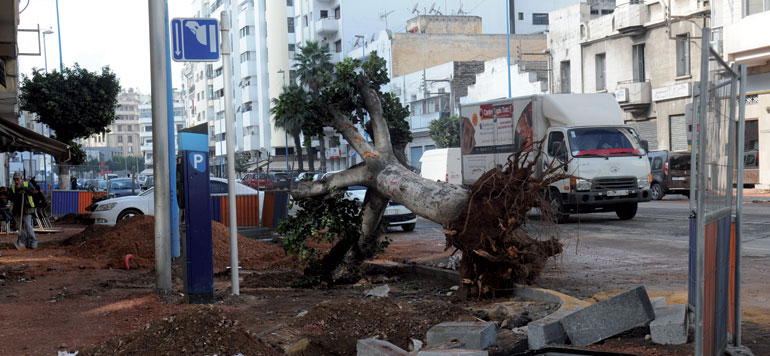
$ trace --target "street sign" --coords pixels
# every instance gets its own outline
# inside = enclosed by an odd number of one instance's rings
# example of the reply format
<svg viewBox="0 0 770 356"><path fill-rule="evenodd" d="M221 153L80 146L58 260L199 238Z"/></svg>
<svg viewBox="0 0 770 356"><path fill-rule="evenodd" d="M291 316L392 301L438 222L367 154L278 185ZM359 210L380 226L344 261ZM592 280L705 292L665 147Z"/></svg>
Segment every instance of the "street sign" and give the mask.
<svg viewBox="0 0 770 356"><path fill-rule="evenodd" d="M199 61L214 61L218 60L220 55L219 48L219 28L217 19L205 18L175 18L171 20L172 56L173 60L178 62Z"/></svg>

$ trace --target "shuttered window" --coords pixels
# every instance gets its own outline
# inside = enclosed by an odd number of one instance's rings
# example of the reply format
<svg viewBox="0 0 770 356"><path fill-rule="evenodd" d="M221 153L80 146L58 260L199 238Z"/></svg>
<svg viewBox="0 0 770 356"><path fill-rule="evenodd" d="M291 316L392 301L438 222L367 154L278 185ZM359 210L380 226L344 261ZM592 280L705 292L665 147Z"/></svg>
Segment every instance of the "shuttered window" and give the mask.
<svg viewBox="0 0 770 356"><path fill-rule="evenodd" d="M650 151L654 151L659 149L658 141L657 128L657 119L651 119L644 121L626 121L626 124L636 129L639 135L641 140L645 140L648 141Z"/></svg>
<svg viewBox="0 0 770 356"><path fill-rule="evenodd" d="M686 120L684 115L675 115L670 117L670 143L671 151L685 151L689 149L688 140L688 133Z"/></svg>

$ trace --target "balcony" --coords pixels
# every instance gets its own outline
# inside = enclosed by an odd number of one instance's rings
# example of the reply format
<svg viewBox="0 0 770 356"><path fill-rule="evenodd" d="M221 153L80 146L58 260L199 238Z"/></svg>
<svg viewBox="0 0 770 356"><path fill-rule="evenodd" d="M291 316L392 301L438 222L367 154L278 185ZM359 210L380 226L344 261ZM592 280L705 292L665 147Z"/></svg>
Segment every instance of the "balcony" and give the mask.
<svg viewBox="0 0 770 356"><path fill-rule="evenodd" d="M255 111L248 111L242 113L242 127L247 128L249 127L258 125L257 114Z"/></svg>
<svg viewBox="0 0 770 356"><path fill-rule="evenodd" d="M750 66L755 66L762 65L770 59L770 36L758 34L767 33L767 27L770 22L770 10L765 12L754 14L747 16L733 24L728 24L724 26L724 54L728 62L736 62Z"/></svg>
<svg viewBox="0 0 770 356"><path fill-rule="evenodd" d="M339 28L339 20L331 18L323 18L315 21L315 30L318 35L327 36L333 34L337 32Z"/></svg>
<svg viewBox="0 0 770 356"><path fill-rule="evenodd" d="M433 112L424 114L410 116L410 127L413 132L428 131L430 122L434 120L444 116L448 116L448 112Z"/></svg>
<svg viewBox="0 0 770 356"><path fill-rule="evenodd" d="M651 85L650 81L640 82L625 81L627 82L618 82L618 84L615 92L615 96L621 108L626 111L639 112L647 110L651 103Z"/></svg>
<svg viewBox="0 0 770 356"><path fill-rule="evenodd" d="M638 4L631 3L617 7L614 13L615 28L619 33L630 35L638 35L645 32L644 24L647 22L647 10L644 4Z"/></svg>
<svg viewBox="0 0 770 356"><path fill-rule="evenodd" d="M258 100L259 96L258 89L256 85L248 85L250 86L243 87L241 90L241 102L255 102Z"/></svg>

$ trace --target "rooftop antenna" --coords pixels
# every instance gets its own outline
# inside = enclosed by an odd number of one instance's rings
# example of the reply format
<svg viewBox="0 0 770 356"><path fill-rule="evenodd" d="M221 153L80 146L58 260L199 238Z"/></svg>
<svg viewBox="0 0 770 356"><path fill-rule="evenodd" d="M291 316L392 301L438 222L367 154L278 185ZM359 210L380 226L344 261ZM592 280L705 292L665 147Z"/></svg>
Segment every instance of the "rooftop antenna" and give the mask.
<svg viewBox="0 0 770 356"><path fill-rule="evenodd" d="M429 11L428 9L428 14L432 14L435 13L435 1L431 6Z"/></svg>
<svg viewBox="0 0 770 356"><path fill-rule="evenodd" d="M460 4L458 11L457 9L457 15L464 15L465 13L462 9L463 4L462 3L461 1Z"/></svg>
<svg viewBox="0 0 770 356"><path fill-rule="evenodd" d="M380 20L384 20L385 24L386 30L390 28L388 28L387 18L390 14L394 12L396 10L393 10L385 12L379 14L379 16Z"/></svg>
<svg viewBox="0 0 770 356"><path fill-rule="evenodd" d="M412 14L417 13L419 15L420 13L418 9L419 3L416 3L411 11Z"/></svg>

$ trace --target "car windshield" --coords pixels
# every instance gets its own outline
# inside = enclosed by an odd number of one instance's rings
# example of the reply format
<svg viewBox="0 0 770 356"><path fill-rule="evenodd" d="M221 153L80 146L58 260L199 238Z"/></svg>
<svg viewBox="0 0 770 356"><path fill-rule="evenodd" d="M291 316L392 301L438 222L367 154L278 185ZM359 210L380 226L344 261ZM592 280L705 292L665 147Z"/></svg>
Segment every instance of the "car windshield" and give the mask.
<svg viewBox="0 0 770 356"><path fill-rule="evenodd" d="M672 155L670 158L670 169L675 170L690 170L691 159L690 155Z"/></svg>
<svg viewBox="0 0 770 356"><path fill-rule="evenodd" d="M105 190L107 187L107 181L103 180L98 180L95 185L96 185L99 190Z"/></svg>
<svg viewBox="0 0 770 356"><path fill-rule="evenodd" d="M642 154L636 133L631 129L612 127L597 127L595 128L582 128L569 130L569 137L571 150L573 157L598 157L621 156L627 156L631 155L638 156Z"/></svg>
<svg viewBox="0 0 770 356"><path fill-rule="evenodd" d="M132 181L129 179L115 179L110 181L110 189L112 190L127 189L131 189L132 185Z"/></svg>
<svg viewBox="0 0 770 356"><path fill-rule="evenodd" d="M351 191L354 190L367 190L367 186L353 185L352 186L348 186L347 190Z"/></svg>

